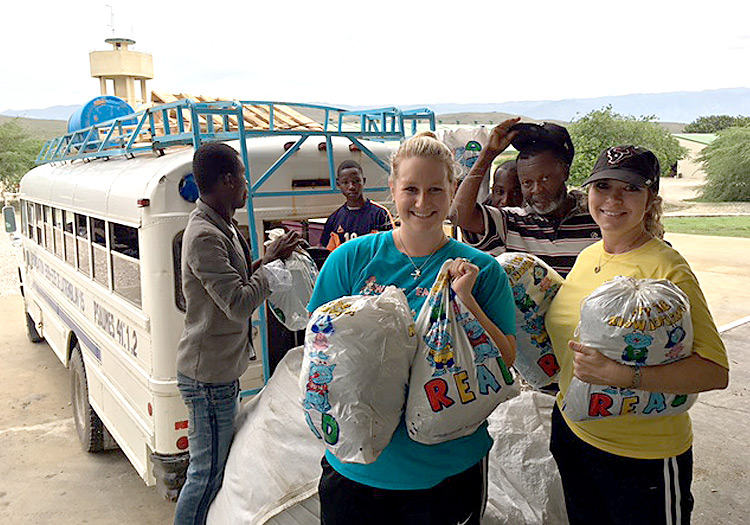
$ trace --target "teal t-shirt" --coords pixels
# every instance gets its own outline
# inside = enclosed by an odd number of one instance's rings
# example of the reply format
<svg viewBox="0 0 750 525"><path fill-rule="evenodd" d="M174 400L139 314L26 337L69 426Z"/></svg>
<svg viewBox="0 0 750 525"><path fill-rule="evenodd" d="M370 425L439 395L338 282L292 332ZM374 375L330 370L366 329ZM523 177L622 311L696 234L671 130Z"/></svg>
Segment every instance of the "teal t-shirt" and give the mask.
<svg viewBox="0 0 750 525"><path fill-rule="evenodd" d="M422 270L418 281L413 278L414 267L407 256L398 251L393 240L392 232L383 232L353 239L331 253L320 272L308 307L311 312L323 304L343 296L380 294L387 285L395 285L403 290L416 317L444 261L463 256L481 269L472 293L481 308L502 332L508 335L515 335L515 308L506 273L492 256L452 239L431 257L413 257L414 263ZM396 490L415 490L431 488L447 478L464 471L479 462L490 450L492 442L485 423L471 435L435 445L424 445L409 439L403 417L388 445L375 462L366 465L340 462L327 450L326 457L333 468L342 475L357 482L373 487Z"/></svg>

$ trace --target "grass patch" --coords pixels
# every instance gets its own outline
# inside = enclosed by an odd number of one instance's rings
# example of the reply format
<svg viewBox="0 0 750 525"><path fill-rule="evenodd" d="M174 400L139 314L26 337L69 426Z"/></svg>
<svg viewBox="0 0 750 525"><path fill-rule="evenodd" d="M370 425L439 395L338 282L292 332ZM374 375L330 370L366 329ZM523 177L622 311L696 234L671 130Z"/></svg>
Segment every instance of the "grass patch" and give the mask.
<svg viewBox="0 0 750 525"><path fill-rule="evenodd" d="M720 217L665 217L662 219L667 233L682 233L687 234L738 237L750 238L750 216L722 216Z"/></svg>

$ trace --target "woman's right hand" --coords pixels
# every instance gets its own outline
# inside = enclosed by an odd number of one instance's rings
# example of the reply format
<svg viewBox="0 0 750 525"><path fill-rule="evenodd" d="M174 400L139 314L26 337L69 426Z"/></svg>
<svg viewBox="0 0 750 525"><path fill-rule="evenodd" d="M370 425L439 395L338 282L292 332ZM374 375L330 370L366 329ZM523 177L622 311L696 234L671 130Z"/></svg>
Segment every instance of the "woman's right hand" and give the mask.
<svg viewBox="0 0 750 525"><path fill-rule="evenodd" d="M517 131L508 131L511 127L520 121L520 117L516 117L514 118L508 119L499 124L492 129L488 142L485 147L486 152L497 156L509 146L511 142L517 135Z"/></svg>

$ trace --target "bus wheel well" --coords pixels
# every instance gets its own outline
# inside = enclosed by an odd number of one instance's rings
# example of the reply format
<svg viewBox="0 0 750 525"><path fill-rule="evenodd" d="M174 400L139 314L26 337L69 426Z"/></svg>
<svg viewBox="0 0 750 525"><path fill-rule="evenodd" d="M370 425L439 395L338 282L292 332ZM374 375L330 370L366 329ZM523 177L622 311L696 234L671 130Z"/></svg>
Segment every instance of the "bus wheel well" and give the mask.
<svg viewBox="0 0 750 525"><path fill-rule="evenodd" d="M71 359L72 358L72 354L75 348L78 347L78 339L74 331L70 331L68 338L67 353L67 359L69 364Z"/></svg>

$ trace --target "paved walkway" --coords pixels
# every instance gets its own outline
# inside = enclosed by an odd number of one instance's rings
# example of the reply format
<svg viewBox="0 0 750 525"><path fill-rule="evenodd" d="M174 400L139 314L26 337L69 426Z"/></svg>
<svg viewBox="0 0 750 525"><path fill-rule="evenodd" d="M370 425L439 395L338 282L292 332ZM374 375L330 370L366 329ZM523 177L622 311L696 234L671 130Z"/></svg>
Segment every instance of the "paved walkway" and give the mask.
<svg viewBox="0 0 750 525"><path fill-rule="evenodd" d="M717 325L720 327L746 317L750 315L750 242L750 238L741 238L702 236L684 234L668 233L665 237L685 258L691 266L699 281Z"/></svg>

